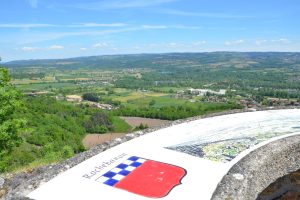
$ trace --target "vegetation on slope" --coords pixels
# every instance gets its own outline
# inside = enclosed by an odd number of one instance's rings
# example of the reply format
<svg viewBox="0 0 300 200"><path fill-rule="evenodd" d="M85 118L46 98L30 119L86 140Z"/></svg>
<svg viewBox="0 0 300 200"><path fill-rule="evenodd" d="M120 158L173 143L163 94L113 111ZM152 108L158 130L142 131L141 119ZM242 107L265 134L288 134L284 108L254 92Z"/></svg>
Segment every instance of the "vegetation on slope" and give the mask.
<svg viewBox="0 0 300 200"><path fill-rule="evenodd" d="M12 153L14 147L18 146L23 142L19 134L20 130L24 127L25 121L20 117L15 117L14 115L17 110L21 111L23 107L21 97L22 99L20 92L15 89L10 83L10 77L7 69L0 68L0 171L1 169L1 162L4 158L4 157Z"/></svg>

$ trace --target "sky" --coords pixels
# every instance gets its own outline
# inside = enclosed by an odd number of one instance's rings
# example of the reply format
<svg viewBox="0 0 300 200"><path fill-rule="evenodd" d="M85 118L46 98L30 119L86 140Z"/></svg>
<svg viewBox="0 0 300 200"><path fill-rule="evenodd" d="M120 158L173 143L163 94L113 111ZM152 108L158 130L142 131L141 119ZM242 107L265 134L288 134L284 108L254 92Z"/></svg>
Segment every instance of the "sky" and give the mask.
<svg viewBox="0 0 300 200"><path fill-rule="evenodd" d="M29 59L62 58L83 56L100 55L146 53L187 52L236 51L281 51L300 52L300 0L294 0L2 0L0 8L0 56L3 62L14 60Z"/></svg>

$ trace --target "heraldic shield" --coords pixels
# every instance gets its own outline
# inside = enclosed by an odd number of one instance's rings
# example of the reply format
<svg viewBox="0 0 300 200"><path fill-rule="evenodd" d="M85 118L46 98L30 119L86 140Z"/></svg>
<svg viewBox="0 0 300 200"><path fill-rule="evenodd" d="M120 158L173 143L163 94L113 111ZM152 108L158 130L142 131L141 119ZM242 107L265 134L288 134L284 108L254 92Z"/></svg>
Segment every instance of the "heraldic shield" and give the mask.
<svg viewBox="0 0 300 200"><path fill-rule="evenodd" d="M107 172L97 179L97 181L109 186L125 190L129 192L147 197L154 198L161 198L167 196L171 191L176 186L181 184L181 181L186 174L186 170L183 168L177 166L143 158L132 156L122 163L117 166L111 170Z"/></svg>

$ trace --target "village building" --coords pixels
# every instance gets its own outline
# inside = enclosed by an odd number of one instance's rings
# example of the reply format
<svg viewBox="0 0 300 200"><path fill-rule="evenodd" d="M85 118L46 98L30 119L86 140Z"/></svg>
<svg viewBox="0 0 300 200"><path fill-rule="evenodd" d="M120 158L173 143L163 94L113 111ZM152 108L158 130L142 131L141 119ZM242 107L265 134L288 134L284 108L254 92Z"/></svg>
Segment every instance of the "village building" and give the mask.
<svg viewBox="0 0 300 200"><path fill-rule="evenodd" d="M78 95L67 95L66 97L68 102L81 102L82 101L82 97Z"/></svg>

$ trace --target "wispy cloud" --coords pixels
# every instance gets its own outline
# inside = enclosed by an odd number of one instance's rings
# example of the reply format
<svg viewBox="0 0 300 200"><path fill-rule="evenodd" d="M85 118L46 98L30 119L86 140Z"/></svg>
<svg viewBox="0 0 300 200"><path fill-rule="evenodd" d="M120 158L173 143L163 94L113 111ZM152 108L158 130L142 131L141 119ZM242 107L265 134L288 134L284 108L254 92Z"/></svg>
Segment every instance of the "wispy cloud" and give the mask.
<svg viewBox="0 0 300 200"><path fill-rule="evenodd" d="M110 24L104 23L97 23L91 22L93 23L86 23L74 25L68 25L67 27L81 28L82 26L82 28L91 27L124 27L128 25L124 23L108 23Z"/></svg>
<svg viewBox="0 0 300 200"><path fill-rule="evenodd" d="M192 42L194 43L191 45L196 46L201 46L207 44L207 41L203 40L203 41Z"/></svg>
<svg viewBox="0 0 300 200"><path fill-rule="evenodd" d="M245 43L245 41L241 39L240 40L228 41L225 42L226 47L227 46L238 45Z"/></svg>
<svg viewBox="0 0 300 200"><path fill-rule="evenodd" d="M114 29L98 30L82 31L78 31L56 32L50 32L41 34L35 33L26 33L23 38L14 38L13 42L19 45L25 45L48 41L52 41L64 38L70 37L91 36L100 36L107 35L116 34L124 32L130 32L134 31L143 30L139 27L134 27L132 28L124 28Z"/></svg>
<svg viewBox="0 0 300 200"><path fill-rule="evenodd" d="M142 25L141 28L144 29L201 29L201 27L199 26L193 26L177 25Z"/></svg>
<svg viewBox="0 0 300 200"><path fill-rule="evenodd" d="M21 50L26 52L30 52L35 51L41 49L37 47L22 47Z"/></svg>
<svg viewBox="0 0 300 200"><path fill-rule="evenodd" d="M154 29L199 29L202 27L196 26L175 25L146 25L148 24L142 25L132 25L124 23L100 23L88 22L90 23L70 24L63 25L61 24L33 24L29 23L19 24L15 23L7 24L0 24L0 28L28 28L26 29L35 28L75 28L73 29L80 28L124 28L126 27L131 30L135 30Z"/></svg>
<svg viewBox="0 0 300 200"><path fill-rule="evenodd" d="M10 24L0 24L0 28L45 28L52 27L56 27L59 25L47 24L34 24L26 23L22 24L12 23Z"/></svg>
<svg viewBox="0 0 300 200"><path fill-rule="evenodd" d="M50 50L59 50L64 49L64 46L58 45L52 45L47 48Z"/></svg>
<svg viewBox="0 0 300 200"><path fill-rule="evenodd" d="M244 18L252 18L252 16L236 15L235 14L221 13L203 12L197 12L187 11L172 9L162 9L158 11L162 14L174 15L181 16L197 17L212 18L216 18L231 19L235 18L239 19Z"/></svg>
<svg viewBox="0 0 300 200"><path fill-rule="evenodd" d="M88 3L80 4L75 5L75 7L83 9L94 10L117 9L132 8L137 8L148 7L157 6L163 4L169 3L177 1L178 0L108 0L110 1L106 0L105 1L97 2L92 2Z"/></svg>
<svg viewBox="0 0 300 200"><path fill-rule="evenodd" d="M291 42L289 39L285 38L279 38L281 39L272 40L272 42L274 42L284 44L290 44Z"/></svg>
<svg viewBox="0 0 300 200"><path fill-rule="evenodd" d="M159 49L163 52L196 52L203 51L208 46L205 44L209 43L205 40L203 40L201 41L186 42L182 41L174 41L166 43L153 43L136 45L131 48L133 50L136 52L136 50L140 51L141 50L145 50L149 52L153 52L151 51L157 52L158 48Z"/></svg>
<svg viewBox="0 0 300 200"><path fill-rule="evenodd" d="M92 46L95 48L101 48L110 46L111 45L106 42L99 42L101 43L97 43Z"/></svg>
<svg viewBox="0 0 300 200"><path fill-rule="evenodd" d="M169 27L165 25L142 25L141 28L146 29L166 29Z"/></svg>
<svg viewBox="0 0 300 200"><path fill-rule="evenodd" d="M255 43L257 46L260 46L268 42L267 40L256 40Z"/></svg>
<svg viewBox="0 0 300 200"><path fill-rule="evenodd" d="M265 39L257 40L254 42L257 46L270 45L280 44L281 45L286 44L290 44L292 43L290 39L284 38L281 38L277 39L267 40Z"/></svg>
<svg viewBox="0 0 300 200"><path fill-rule="evenodd" d="M19 49L26 52L40 51L43 50L60 50L64 49L64 46L58 45L52 45L47 47L42 47L26 46Z"/></svg>
<svg viewBox="0 0 300 200"><path fill-rule="evenodd" d="M38 0L27 0L28 4L29 3L32 8L37 8L38 6Z"/></svg>
<svg viewBox="0 0 300 200"><path fill-rule="evenodd" d="M53 41L58 39L70 37L91 36L96 36L109 35L122 33L129 32L143 31L154 30L175 29L198 29L202 27L193 26L175 25L135 25L129 26L129 25L125 27L123 27L106 29L98 30L78 30L61 32L53 31L41 34L33 33L30 32L26 33L26 37L21 39L22 38L16 38L13 43L17 43L19 45L25 45L47 41Z"/></svg>
<svg viewBox="0 0 300 200"><path fill-rule="evenodd" d="M68 24L64 25L60 24L46 24L38 23L40 24L26 23L20 24L16 23L12 23L8 24L9 23L4 24L0 24L0 28L52 28L50 27L57 28L62 28L60 27L69 28L76 28L101 27L124 27L128 25L124 23L96 23L92 22L90 23L72 24Z"/></svg>

